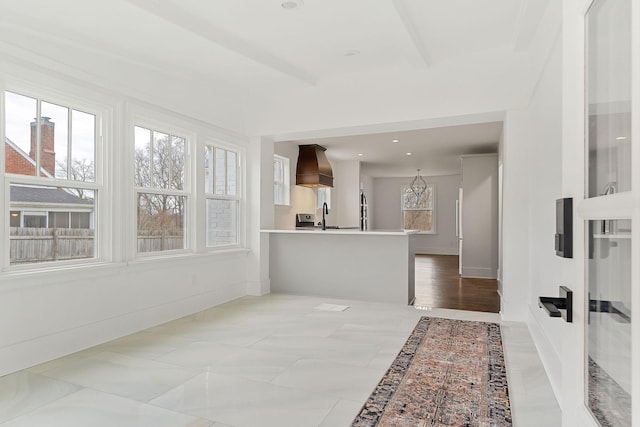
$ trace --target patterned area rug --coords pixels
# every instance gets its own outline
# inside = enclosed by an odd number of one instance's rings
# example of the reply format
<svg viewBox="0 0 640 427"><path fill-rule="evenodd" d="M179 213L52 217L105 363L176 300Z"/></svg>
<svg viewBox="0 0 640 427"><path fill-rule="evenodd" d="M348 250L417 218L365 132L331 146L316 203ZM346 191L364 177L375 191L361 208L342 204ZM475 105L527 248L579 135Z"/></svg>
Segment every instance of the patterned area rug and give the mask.
<svg viewBox="0 0 640 427"><path fill-rule="evenodd" d="M493 427L512 426L511 416L500 328L497 323L489 323L422 317L390 368L379 383L353 422L351 427L384 427L464 426Z"/></svg>

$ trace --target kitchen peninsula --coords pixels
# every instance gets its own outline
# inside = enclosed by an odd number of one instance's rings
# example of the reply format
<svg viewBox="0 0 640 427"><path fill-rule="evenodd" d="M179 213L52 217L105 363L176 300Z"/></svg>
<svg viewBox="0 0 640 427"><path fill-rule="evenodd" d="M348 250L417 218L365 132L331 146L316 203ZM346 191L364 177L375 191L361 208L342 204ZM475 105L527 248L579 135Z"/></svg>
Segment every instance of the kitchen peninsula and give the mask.
<svg viewBox="0 0 640 427"><path fill-rule="evenodd" d="M263 233L269 233L269 254L270 284L272 292L283 292L301 295L314 295L337 298L354 299L391 303L412 304L415 296L415 271L414 264L416 231L364 231L345 229L322 230L313 228L312 230L262 230Z"/></svg>

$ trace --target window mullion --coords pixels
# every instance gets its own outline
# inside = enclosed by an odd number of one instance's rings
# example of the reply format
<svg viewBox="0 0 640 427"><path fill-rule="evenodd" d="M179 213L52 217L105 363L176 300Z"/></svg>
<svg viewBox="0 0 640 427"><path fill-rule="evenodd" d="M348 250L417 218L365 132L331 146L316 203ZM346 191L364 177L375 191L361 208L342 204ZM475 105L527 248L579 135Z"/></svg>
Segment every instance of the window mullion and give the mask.
<svg viewBox="0 0 640 427"><path fill-rule="evenodd" d="M36 165L34 173L34 176L40 176L41 162L41 125L40 127L41 119L41 103L42 101L38 99L36 106L36 117L35 124L36 128L35 155L35 161Z"/></svg>
<svg viewBox="0 0 640 427"><path fill-rule="evenodd" d="M225 193L223 194L228 195L229 193L229 187L230 185L228 177L229 177L228 164L228 152L227 150L223 150L224 156L224 166L225 186Z"/></svg>
<svg viewBox="0 0 640 427"><path fill-rule="evenodd" d="M174 162L173 153L173 138L172 134L168 134L167 138L168 138L167 144L168 144L167 152L168 160L167 158L168 168L168 181L167 188L172 188L173 184L173 160Z"/></svg>
<svg viewBox="0 0 640 427"><path fill-rule="evenodd" d="M72 127L73 119L73 109L67 109L69 118L67 121L67 152L66 178L71 180L72 176L71 172L72 170L72 139L73 125Z"/></svg>

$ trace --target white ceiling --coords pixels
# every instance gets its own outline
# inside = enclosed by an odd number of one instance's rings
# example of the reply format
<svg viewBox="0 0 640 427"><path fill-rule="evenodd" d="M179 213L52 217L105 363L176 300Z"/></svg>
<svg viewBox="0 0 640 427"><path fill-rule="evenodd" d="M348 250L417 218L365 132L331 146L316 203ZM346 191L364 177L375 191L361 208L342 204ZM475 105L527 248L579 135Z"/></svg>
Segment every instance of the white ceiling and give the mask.
<svg viewBox="0 0 640 427"><path fill-rule="evenodd" d="M282 133L318 129L313 119L331 113L310 96L320 92L336 98L345 93L344 100L335 100L341 123L357 122L364 125L398 118L391 115L394 109L405 119L398 100L385 111L382 102L375 107L382 111L375 115L365 113L371 103L366 99L380 87L390 96L401 91L405 100L411 97L415 80L431 84L423 103L431 105L422 114L450 114L462 102L475 106L480 95L494 111L502 109L500 102L491 103L493 87L530 68L528 55L550 4L550 0L359 0L305 0L303 5L293 10L283 9L281 0L121 0L98 1L78 0L0 0L0 52L28 57L46 58L52 69L119 90L123 93L208 120L215 119L235 130L248 132L277 130ZM462 151L484 151L497 142L498 125L494 124L402 134L400 143L415 153L412 161L402 158L404 164L430 163L436 155L450 156ZM371 135L366 138L353 137L323 141L339 156L347 156L349 151L365 152L367 169L379 170L396 156L383 147L390 135ZM526 84L505 85L505 93L534 85L536 76L530 75ZM420 110L420 99L415 97L403 107L408 111ZM291 109L278 115L271 106L279 103ZM447 93L458 103L453 107L448 106ZM304 116L305 97L310 112L308 117ZM344 55L350 51L358 51L357 55ZM463 98L452 97L456 90ZM493 85L482 83L490 78Z"/></svg>
<svg viewBox="0 0 640 427"><path fill-rule="evenodd" d="M370 134L297 140L295 144L318 144L326 148L327 157L331 160L357 160L361 162L361 173L373 177L398 177L415 176L417 168L421 169L421 175L432 176L458 174L460 170L460 155L468 154L497 153L500 136L502 132L502 122L488 122L479 124L439 127L435 128Z"/></svg>

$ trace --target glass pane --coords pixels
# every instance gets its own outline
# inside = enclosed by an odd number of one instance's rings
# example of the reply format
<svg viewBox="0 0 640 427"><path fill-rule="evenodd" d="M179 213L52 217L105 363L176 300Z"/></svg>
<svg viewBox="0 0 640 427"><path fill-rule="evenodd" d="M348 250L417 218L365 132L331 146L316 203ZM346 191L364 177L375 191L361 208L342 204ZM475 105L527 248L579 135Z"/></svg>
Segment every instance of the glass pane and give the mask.
<svg viewBox="0 0 640 427"><path fill-rule="evenodd" d="M171 188L181 190L184 188L185 174L185 170L184 166L185 162L185 139L180 137L172 136L171 138L172 142L171 151Z"/></svg>
<svg viewBox="0 0 640 427"><path fill-rule="evenodd" d="M215 172L215 194L224 195L226 188L226 170L225 165L226 161L225 150L224 150L215 147L214 152L215 164L214 168Z"/></svg>
<svg viewBox="0 0 640 427"><path fill-rule="evenodd" d="M238 243L238 201L234 200L226 200L208 199L206 202L206 216L207 238L207 246L212 247L218 246L233 245Z"/></svg>
<svg viewBox="0 0 640 427"><path fill-rule="evenodd" d="M213 156L213 147L206 147L205 150L205 192L213 195L214 187L214 178L213 167L214 163Z"/></svg>
<svg viewBox="0 0 640 427"><path fill-rule="evenodd" d="M137 252L153 252L180 249L185 249L185 211L186 197L145 193L138 193L137 224L138 235L137 240Z"/></svg>
<svg viewBox="0 0 640 427"><path fill-rule="evenodd" d="M408 230L433 231L432 216L432 211L424 210L409 210L403 212L404 229Z"/></svg>
<svg viewBox="0 0 640 427"><path fill-rule="evenodd" d="M169 135L161 132L153 131L152 156L151 154L152 164L152 185L154 188L167 189L171 188L170 185L170 172L172 160L170 150Z"/></svg>
<svg viewBox="0 0 640 427"><path fill-rule="evenodd" d="M433 185L427 185L423 192L415 191L408 186L403 187L402 199L403 203L403 208L408 209L433 209Z"/></svg>
<svg viewBox="0 0 640 427"><path fill-rule="evenodd" d="M134 132L135 154L135 185L138 187L151 187L151 130L135 126Z"/></svg>
<svg viewBox="0 0 640 427"><path fill-rule="evenodd" d="M41 104L41 133L40 146L41 152L40 157L41 175L66 179L68 175L67 166L69 113L69 109L64 107L43 101Z"/></svg>
<svg viewBox="0 0 640 427"><path fill-rule="evenodd" d="M95 253L95 245L93 220L95 209L95 191L62 187L33 186L12 184L10 188L10 264L36 263L52 261L88 258L93 258ZM73 229L69 228L69 217L74 214L83 216L86 220L82 225Z"/></svg>
<svg viewBox="0 0 640 427"><path fill-rule="evenodd" d="M227 151L227 166L226 164L227 172L227 195L237 195L237 155L235 152Z"/></svg>
<svg viewBox="0 0 640 427"><path fill-rule="evenodd" d="M10 227L19 227L20 225L21 218L20 217L20 211L10 211Z"/></svg>
<svg viewBox="0 0 640 427"><path fill-rule="evenodd" d="M274 162L274 182L282 182L284 178L283 177L283 163L280 159L275 159Z"/></svg>
<svg viewBox="0 0 640 427"><path fill-rule="evenodd" d="M88 228L90 224L91 218L89 214L82 212L71 212L71 221L70 228Z"/></svg>
<svg viewBox="0 0 640 427"><path fill-rule="evenodd" d="M631 318L632 314L631 297L631 220L595 220L589 222L589 246L587 279L589 292L589 311L587 329L587 343L588 355L586 372L588 388L586 399L589 408L594 416L602 426L622 427L632 425L631 414Z"/></svg>
<svg viewBox="0 0 640 427"><path fill-rule="evenodd" d="M55 228L69 228L69 212L49 212L49 218L48 223L50 227Z"/></svg>
<svg viewBox="0 0 640 427"><path fill-rule="evenodd" d="M91 114L86 113L75 110L72 110L72 125L71 148L72 161L70 171L70 179L78 181L91 182L95 181L95 116Z"/></svg>
<svg viewBox="0 0 640 427"><path fill-rule="evenodd" d="M32 134L32 130L35 130L35 122L37 115L37 102L35 99L10 92L5 92L5 130L6 142L5 151L6 155L5 160L5 169L6 173L26 175L35 175L35 150L30 149L33 142L35 149L36 136Z"/></svg>
<svg viewBox="0 0 640 427"><path fill-rule="evenodd" d="M317 191L317 208L322 210L324 202L325 203L327 203L327 208L331 210L331 188L318 188Z"/></svg>
<svg viewBox="0 0 640 427"><path fill-rule="evenodd" d="M283 204L284 200L283 199L283 166L282 161L276 158L274 161L274 204Z"/></svg>
<svg viewBox="0 0 640 427"><path fill-rule="evenodd" d="M588 116L586 133L588 150L588 197L593 197L631 190L631 0L596 0L587 14L587 80L586 97Z"/></svg>

